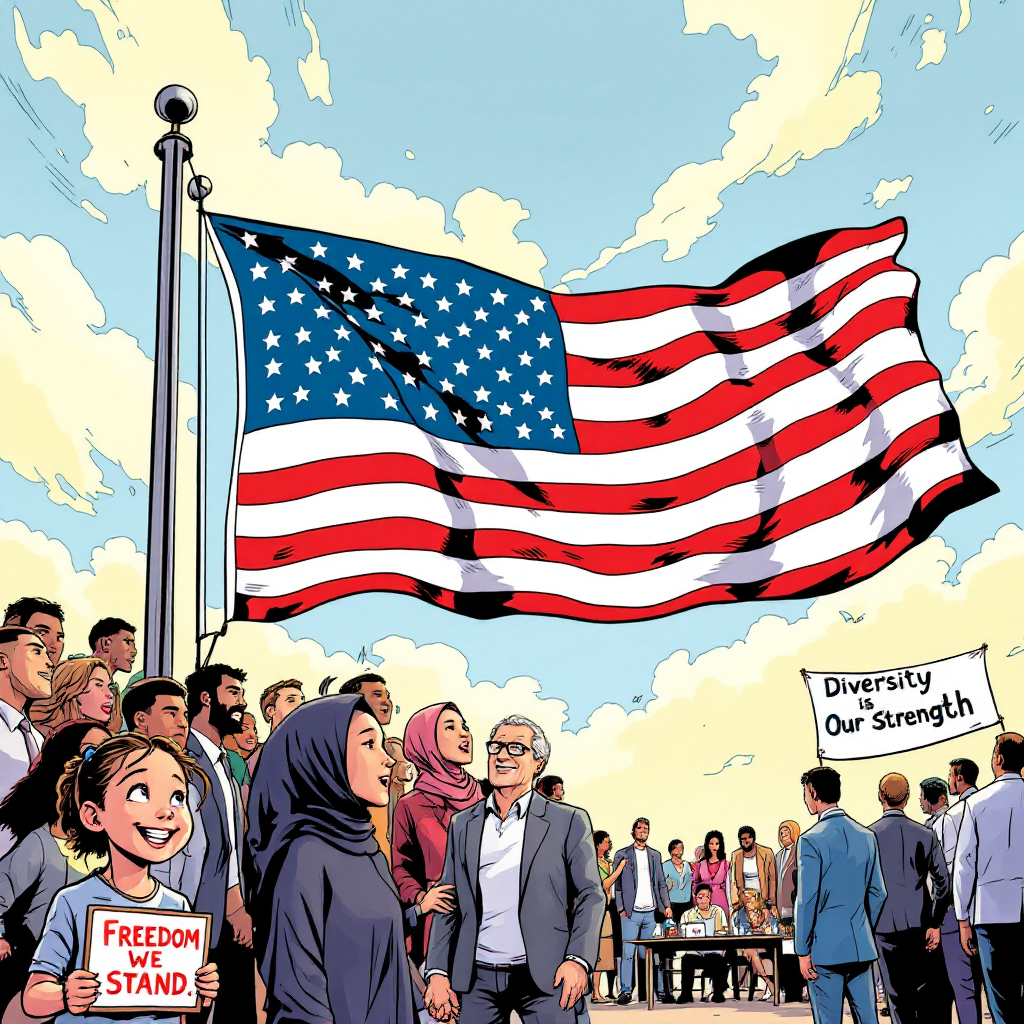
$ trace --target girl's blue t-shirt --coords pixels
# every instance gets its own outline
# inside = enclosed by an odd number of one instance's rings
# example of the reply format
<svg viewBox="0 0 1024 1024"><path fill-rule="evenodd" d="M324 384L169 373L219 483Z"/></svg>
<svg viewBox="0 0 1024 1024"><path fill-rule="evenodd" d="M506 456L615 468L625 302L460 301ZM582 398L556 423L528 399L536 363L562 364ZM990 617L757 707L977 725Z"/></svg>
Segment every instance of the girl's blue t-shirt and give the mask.
<svg viewBox="0 0 1024 1024"><path fill-rule="evenodd" d="M88 909L91 905L190 912L188 900L182 895L167 888L158 882L153 896L145 900L134 899L115 889L99 874L94 874L81 881L60 890L51 903L44 928L30 968L30 972L50 974L62 981L75 970L83 968ZM73 1024L84 1021L93 1024L176 1024L181 1020L181 1012L131 1015L121 1013L113 1017L104 1016L103 1011L90 1012L82 1016L64 1012L55 1017L56 1024Z"/></svg>

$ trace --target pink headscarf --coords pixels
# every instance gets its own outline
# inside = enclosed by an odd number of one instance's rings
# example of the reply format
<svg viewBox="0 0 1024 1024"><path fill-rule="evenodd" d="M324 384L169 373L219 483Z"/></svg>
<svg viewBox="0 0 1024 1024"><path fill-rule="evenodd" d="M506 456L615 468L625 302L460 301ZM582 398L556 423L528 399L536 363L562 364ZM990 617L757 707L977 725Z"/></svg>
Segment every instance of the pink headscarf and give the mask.
<svg viewBox="0 0 1024 1024"><path fill-rule="evenodd" d="M478 782L461 767L442 758L437 741L437 726L442 712L450 709L462 714L454 703L446 702L429 706L412 715L406 727L403 742L405 755L417 769L418 774L413 788L442 798L454 811L464 810L482 799L482 791Z"/></svg>

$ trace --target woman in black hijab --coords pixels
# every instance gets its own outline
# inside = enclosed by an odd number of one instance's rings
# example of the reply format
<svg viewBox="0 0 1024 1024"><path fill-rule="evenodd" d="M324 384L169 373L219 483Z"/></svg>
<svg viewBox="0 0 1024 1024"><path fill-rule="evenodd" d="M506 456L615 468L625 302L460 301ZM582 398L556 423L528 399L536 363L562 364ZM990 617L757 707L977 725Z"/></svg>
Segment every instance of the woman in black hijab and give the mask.
<svg viewBox="0 0 1024 1024"><path fill-rule="evenodd" d="M388 866L373 834L368 807L388 805L391 759L383 745L383 730L360 695L341 695L315 700L293 712L277 727L264 747L250 796L248 845L255 941L261 974L267 985L269 1024L415 1024L416 1018L406 955L402 909Z"/></svg>

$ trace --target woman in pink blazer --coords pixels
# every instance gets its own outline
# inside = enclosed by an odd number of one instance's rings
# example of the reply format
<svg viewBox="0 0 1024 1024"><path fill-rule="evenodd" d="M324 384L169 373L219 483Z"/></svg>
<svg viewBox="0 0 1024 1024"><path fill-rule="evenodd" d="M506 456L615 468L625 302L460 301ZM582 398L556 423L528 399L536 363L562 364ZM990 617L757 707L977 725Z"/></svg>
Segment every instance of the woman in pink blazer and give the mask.
<svg viewBox="0 0 1024 1024"><path fill-rule="evenodd" d="M472 736L458 707L451 702L436 704L420 710L409 719L404 736L404 754L418 772L412 791L400 798L395 809L392 837L392 870L403 904L408 907L417 905L426 891L438 881L442 872L449 825L453 814L476 804L483 796L480 784L464 769L473 759ZM429 933L430 914L414 930L411 955L418 967L425 957Z"/></svg>

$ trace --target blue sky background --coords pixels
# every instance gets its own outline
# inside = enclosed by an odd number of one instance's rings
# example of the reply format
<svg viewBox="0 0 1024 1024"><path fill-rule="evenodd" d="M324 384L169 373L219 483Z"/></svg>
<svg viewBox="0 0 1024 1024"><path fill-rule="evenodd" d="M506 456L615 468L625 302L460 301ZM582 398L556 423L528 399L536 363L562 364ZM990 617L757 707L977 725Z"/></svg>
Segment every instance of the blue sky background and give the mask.
<svg viewBox="0 0 1024 1024"><path fill-rule="evenodd" d="M728 119L746 98L747 83L773 66L758 57L753 39L737 40L721 26L704 35L683 35L684 10L677 0L479 3L460 0L379 4L306 0L331 70L332 107L308 99L295 65L310 50L298 0L224 0L233 25L246 36L249 54L266 59L280 112L268 139L275 154L297 140L334 146L366 189L386 181L438 199L450 215L458 198L479 185L520 202L531 214L516 233L544 248L547 286L628 236L657 188L678 165L716 157L729 137ZM712 285L764 250L812 231L906 216L910 235L900 260L921 276L920 317L926 349L945 374L957 363L965 339L948 325L948 308L964 277L1007 248L1024 226L1020 173L1024 129L997 136L1024 112L1019 66L1024 4L1007 2L974 3L971 24L956 37L957 0L877 5L856 70L875 70L882 78L883 114L870 128L779 178L758 175L725 191L716 228L682 260L665 263L662 245L649 245L618 258L575 288L597 290L666 282ZM469 658L471 679L536 676L547 694L565 699L577 726L601 703L649 696L654 666L678 648L695 654L740 639L763 613L800 618L807 601L702 608L655 622L608 627L526 616L476 623L399 596L368 595L327 605L285 624L291 634L354 653L391 633L455 646ZM52 81L32 81L15 46L11 0L0 1L0 112L6 144L0 148L0 234L51 235L64 245L106 309L108 326L125 329L152 355L158 218L141 193L111 196L79 169L89 149L82 110ZM43 484L29 483L0 461L0 519L17 519L65 543L79 568L87 565L93 547L123 535L145 548L148 489L96 454L112 495L99 497L93 517L50 503ZM222 521L233 436L233 339L224 285L210 275L212 375L220 383L211 419L210 602L222 601ZM940 532L964 560L1006 522L1020 522L1022 442L1015 430L972 446L971 457L1001 487L1001 494L948 519ZM104 49L93 18L72 0L35 0L20 7L33 43L42 31L73 30L82 42ZM195 294L195 264L186 258L183 299L182 376L195 383L195 339L190 320ZM926 13L948 34L943 62L916 71ZM869 199L878 180L914 176L910 190L878 211ZM104 225L80 208L86 198L109 217ZM99 400L118 402L116 381Z"/></svg>

